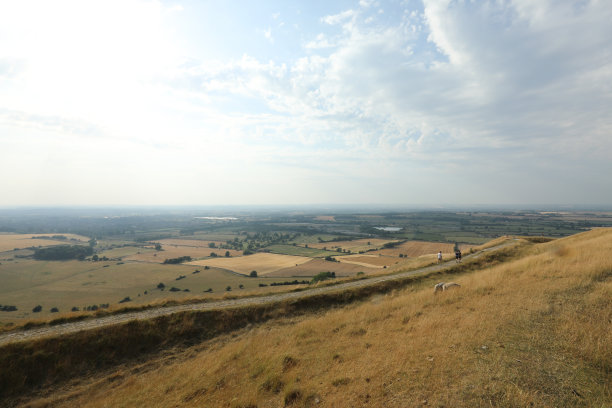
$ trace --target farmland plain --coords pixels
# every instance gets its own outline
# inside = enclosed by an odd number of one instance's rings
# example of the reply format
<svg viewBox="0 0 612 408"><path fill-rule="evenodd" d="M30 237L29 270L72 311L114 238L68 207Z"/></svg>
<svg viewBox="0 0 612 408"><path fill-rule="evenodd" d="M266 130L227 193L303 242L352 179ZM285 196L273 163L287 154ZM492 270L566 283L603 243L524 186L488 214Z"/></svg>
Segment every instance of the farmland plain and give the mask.
<svg viewBox="0 0 612 408"><path fill-rule="evenodd" d="M51 209L48 214L34 215L12 211L0 213L0 305L15 306L16 310L0 311L0 323L57 316L50 308L57 308L60 314L78 307L80 313L89 306L110 305L111 309L127 298L126 305L143 305L165 299L205 298L231 293L263 293L272 289L269 285L312 277L321 272L333 272L339 277L388 273L435 263L435 253L442 249L445 258L452 257L452 248L458 244L466 252L473 246L505 234L521 233L533 236L562 236L592 228L612 225L612 213L526 212L427 212L370 214L299 212L216 212L217 218L201 218L202 212L135 213L131 209L127 214L114 210L87 213L76 211L55 213ZM95 254L82 260L51 261L33 259L34 252L40 247L57 245L91 245ZM164 260L190 256L192 263L164 264ZM245 277L253 270L259 274L257 278ZM43 306L40 312L32 312L36 305ZM166 290L156 289L161 282Z"/></svg>

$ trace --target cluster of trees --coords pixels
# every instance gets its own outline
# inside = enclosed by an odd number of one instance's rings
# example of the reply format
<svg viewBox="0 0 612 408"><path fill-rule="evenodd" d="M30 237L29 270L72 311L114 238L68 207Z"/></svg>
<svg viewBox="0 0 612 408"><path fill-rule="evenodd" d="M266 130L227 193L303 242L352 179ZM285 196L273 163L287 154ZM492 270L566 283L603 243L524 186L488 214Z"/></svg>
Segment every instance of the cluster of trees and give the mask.
<svg viewBox="0 0 612 408"><path fill-rule="evenodd" d="M181 256L181 257L165 259L163 263L166 264L179 264L184 262L188 262L192 260L193 259L189 256Z"/></svg>
<svg viewBox="0 0 612 408"><path fill-rule="evenodd" d="M75 259L84 260L85 257L93 254L93 248L89 246L75 245L59 245L50 247L35 249L34 258L38 260L66 260Z"/></svg>
<svg viewBox="0 0 612 408"><path fill-rule="evenodd" d="M303 234L299 233L285 233L279 232L261 231L263 232L250 233L246 233L244 239L236 237L232 240L227 240L225 244L221 245L220 248L225 249L232 249L244 251L244 255L248 255L253 253L260 249L271 245L288 243L296 239Z"/></svg>
<svg viewBox="0 0 612 408"><path fill-rule="evenodd" d="M171 292L179 292L181 291L186 292L190 292L190 290L189 289L185 289L181 290L181 289L174 287L172 287L168 290Z"/></svg>
<svg viewBox="0 0 612 408"><path fill-rule="evenodd" d="M331 272L327 271L329 272L321 272L314 276L311 281L310 283L313 284L320 281L324 281L330 279L335 279L336 277L335 272Z"/></svg>
<svg viewBox="0 0 612 408"><path fill-rule="evenodd" d="M108 302L107 304L91 305L83 307L84 312L85 311L96 311L99 309L107 309L109 306ZM36 305L32 310L33 313L37 313L41 312L43 308L42 305ZM56 307L52 307L50 310L51 313L56 313L60 310ZM71 309L72 312L76 312L81 311L79 307L74 306Z"/></svg>
<svg viewBox="0 0 612 408"><path fill-rule="evenodd" d="M64 235L54 235L50 236L32 236L31 239L48 239L63 240L67 240L68 238ZM71 239L74 240L76 239Z"/></svg>
<svg viewBox="0 0 612 408"><path fill-rule="evenodd" d="M108 257L104 256L100 257L96 254L94 254L91 259L95 262L98 261L108 261L109 259Z"/></svg>
<svg viewBox="0 0 612 408"><path fill-rule="evenodd" d="M260 282L259 287L276 286L294 285L303 284L308 284L311 282L304 280L300 281L296 280L293 281L277 282L270 283L269 285L267 284L261 283Z"/></svg>
<svg viewBox="0 0 612 408"><path fill-rule="evenodd" d="M17 311L18 310L16 306L10 305L0 305L0 311L7 312Z"/></svg>

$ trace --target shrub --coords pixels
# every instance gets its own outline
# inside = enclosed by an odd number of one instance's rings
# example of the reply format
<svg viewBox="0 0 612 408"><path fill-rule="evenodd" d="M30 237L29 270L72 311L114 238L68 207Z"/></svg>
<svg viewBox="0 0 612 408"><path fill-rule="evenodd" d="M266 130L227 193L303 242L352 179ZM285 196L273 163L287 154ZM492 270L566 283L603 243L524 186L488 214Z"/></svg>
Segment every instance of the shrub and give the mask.
<svg viewBox="0 0 612 408"><path fill-rule="evenodd" d="M335 262L339 262L332 256L329 255L325 257L325 261Z"/></svg>
<svg viewBox="0 0 612 408"><path fill-rule="evenodd" d="M244 285L242 284L240 284L239 287L239 289L244 289Z"/></svg>
<svg viewBox="0 0 612 408"><path fill-rule="evenodd" d="M213 291L213 289L211 288L209 288L203 292L208 293L212 293Z"/></svg>
<svg viewBox="0 0 612 408"><path fill-rule="evenodd" d="M331 272L327 271L329 272L321 272L313 277L311 281L311 283L315 283L320 281L324 281L330 279L335 279L336 277L335 272Z"/></svg>
<svg viewBox="0 0 612 408"><path fill-rule="evenodd" d="M253 277L257 277L258 276L256 271L254 270L250 272L249 276L255 278Z"/></svg>
<svg viewBox="0 0 612 408"><path fill-rule="evenodd" d="M59 309L56 307L54 307L50 309L51 314L52 313L56 313L59 312Z"/></svg>
<svg viewBox="0 0 612 408"><path fill-rule="evenodd" d="M228 285L226 288L226 291L231 291L231 286Z"/></svg>
<svg viewBox="0 0 612 408"><path fill-rule="evenodd" d="M42 311L42 306L40 305L35 306L32 310L32 312L37 313Z"/></svg>
<svg viewBox="0 0 612 408"><path fill-rule="evenodd" d="M157 286L157 288L162 290L166 287L165 286L164 284L160 282Z"/></svg>
<svg viewBox="0 0 612 408"><path fill-rule="evenodd" d="M169 290L169 291L173 292L177 292L182 290L180 289L175 287L171 287Z"/></svg>
<svg viewBox="0 0 612 408"><path fill-rule="evenodd" d="M288 406L293 404L300 400L302 398L302 394L301 390L297 389L291 389L285 393L284 402L285 406Z"/></svg>
<svg viewBox="0 0 612 408"><path fill-rule="evenodd" d="M128 296L129 297L126 297L120 301L118 302L120 303L124 303L132 301L130 300L132 299Z"/></svg>
<svg viewBox="0 0 612 408"><path fill-rule="evenodd" d="M71 311L74 312L80 311L79 310L79 308L75 306L76 307L72 307Z"/></svg>

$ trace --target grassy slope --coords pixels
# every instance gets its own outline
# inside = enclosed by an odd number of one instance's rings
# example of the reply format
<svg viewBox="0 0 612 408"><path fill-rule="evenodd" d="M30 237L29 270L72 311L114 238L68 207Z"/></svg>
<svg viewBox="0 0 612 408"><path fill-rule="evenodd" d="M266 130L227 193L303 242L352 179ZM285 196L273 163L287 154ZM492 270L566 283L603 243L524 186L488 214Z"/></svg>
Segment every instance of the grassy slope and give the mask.
<svg viewBox="0 0 612 408"><path fill-rule="evenodd" d="M603 229L527 248L522 257L494 267L452 278L463 285L460 289L434 296L431 289L432 279L421 281L405 289L374 297L369 301L311 315L279 319L202 343L182 354L176 361L145 369L117 368L104 380L86 381L63 394L59 393L37 403L53 402L61 406L241 406L274 407L286 405L299 406L466 406L610 406L612 402L612 330L612 229Z"/></svg>

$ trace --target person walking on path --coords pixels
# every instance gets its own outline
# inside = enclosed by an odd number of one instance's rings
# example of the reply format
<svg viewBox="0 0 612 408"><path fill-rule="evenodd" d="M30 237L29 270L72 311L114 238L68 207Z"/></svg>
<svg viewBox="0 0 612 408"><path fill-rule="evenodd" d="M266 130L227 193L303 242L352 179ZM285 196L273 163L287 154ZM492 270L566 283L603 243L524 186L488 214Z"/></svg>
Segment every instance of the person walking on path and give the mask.
<svg viewBox="0 0 612 408"><path fill-rule="evenodd" d="M462 254L461 256L461 252L458 248L455 253L456 258L456 262L459 263L461 262Z"/></svg>
<svg viewBox="0 0 612 408"><path fill-rule="evenodd" d="M442 251L438 251L440 252L437 255L438 264L439 263L443 262L442 261Z"/></svg>

